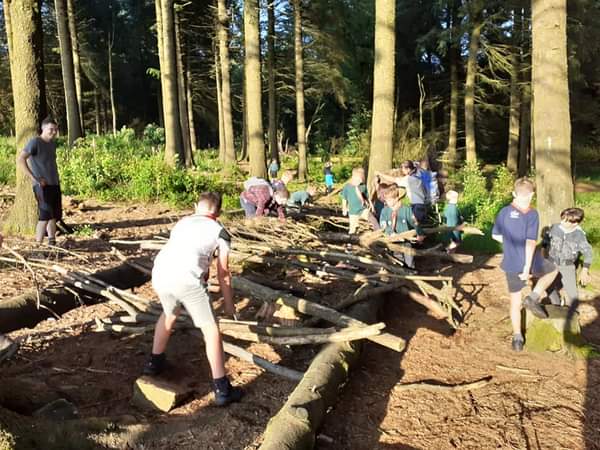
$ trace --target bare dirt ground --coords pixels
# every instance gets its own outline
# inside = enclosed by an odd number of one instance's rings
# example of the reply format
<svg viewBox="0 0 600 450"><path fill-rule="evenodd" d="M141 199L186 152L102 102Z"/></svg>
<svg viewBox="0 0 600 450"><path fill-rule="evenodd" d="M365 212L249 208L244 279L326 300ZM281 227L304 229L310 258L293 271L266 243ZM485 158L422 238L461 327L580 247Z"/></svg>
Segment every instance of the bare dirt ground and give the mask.
<svg viewBox="0 0 600 450"><path fill-rule="evenodd" d="M466 315L465 323L454 333L446 323L433 319L417 306L391 296L382 315L390 331L409 341L402 355L366 343L362 361L342 393L339 404L329 413L318 440L318 449L486 449L490 448L539 449L600 449L600 360L575 360L561 354L513 353L510 349L510 329L504 279L499 270L499 257L476 256L473 265L449 268L461 287L458 298ZM0 366L0 384L15 377L32 379L76 404L81 417L110 417L121 424L94 437L94 442L103 448L164 449L253 449L259 446L264 428L294 387L293 383L271 375L249 364L230 357L226 366L235 384L244 386L248 393L243 402L222 410L211 405L209 371L200 340L178 331L170 343L168 354L175 367L165 377L195 391L192 400L166 415L137 410L131 404L132 388L151 347L151 335L132 336L93 332L94 317L109 317L117 310L107 303L75 309L58 320L46 320L34 328L10 333L23 343L17 356ZM64 247L86 253L89 265L98 268L117 264L107 239L149 237L168 230L182 213L157 205L93 204L84 209L72 208L66 222L91 225L86 233L62 241ZM274 348L262 343L247 347L260 356L299 370L305 369L317 350L310 348ZM0 265L0 300L32 288L31 273L8 265ZM421 390L402 390L401 385L425 380L453 384L475 381L492 377L484 388L462 392L429 392ZM582 325L587 340L600 345L600 300L591 300L580 307ZM40 284L51 283L55 276L42 270L38 275ZM62 254L60 264L84 264ZM250 314L254 305L238 297L241 306ZM151 298L153 294L148 284L136 292ZM337 290L332 285L323 289L326 296Z"/></svg>

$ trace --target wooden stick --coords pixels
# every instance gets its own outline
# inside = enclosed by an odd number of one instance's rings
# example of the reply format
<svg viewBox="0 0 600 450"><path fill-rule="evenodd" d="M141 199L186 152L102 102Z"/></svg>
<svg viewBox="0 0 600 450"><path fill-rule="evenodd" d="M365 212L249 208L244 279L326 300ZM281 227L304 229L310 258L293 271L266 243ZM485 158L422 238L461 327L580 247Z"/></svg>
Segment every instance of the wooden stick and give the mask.
<svg viewBox="0 0 600 450"><path fill-rule="evenodd" d="M473 382L454 384L446 384L428 381L415 382L415 383L400 384L395 386L393 390L404 391L414 389L424 390L434 392L457 392L468 391L482 388L488 385L492 381L493 377L492 376L488 376Z"/></svg>

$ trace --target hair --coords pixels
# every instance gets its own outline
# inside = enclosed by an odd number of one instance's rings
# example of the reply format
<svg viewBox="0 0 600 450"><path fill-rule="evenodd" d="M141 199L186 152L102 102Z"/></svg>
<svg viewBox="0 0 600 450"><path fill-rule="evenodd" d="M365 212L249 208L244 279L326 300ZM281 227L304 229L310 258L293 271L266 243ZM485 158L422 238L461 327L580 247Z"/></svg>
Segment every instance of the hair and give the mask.
<svg viewBox="0 0 600 450"><path fill-rule="evenodd" d="M291 180L295 178L296 172L293 170L286 170L282 173L281 177L282 179L284 178L288 178Z"/></svg>
<svg viewBox="0 0 600 450"><path fill-rule="evenodd" d="M446 192L445 196L448 201L457 200L459 196L458 192L453 190L450 190Z"/></svg>
<svg viewBox="0 0 600 450"><path fill-rule="evenodd" d="M561 212L560 216L562 220L572 223L581 223L584 218L584 210L580 208L567 208Z"/></svg>
<svg viewBox="0 0 600 450"><path fill-rule="evenodd" d="M523 177L516 180L514 186L514 191L516 195L530 194L535 192L535 185L532 180L526 177Z"/></svg>
<svg viewBox="0 0 600 450"><path fill-rule="evenodd" d="M389 185L383 193L383 198L387 200L388 199L394 199L399 200L403 198L406 194L406 190L403 188L399 187L396 185Z"/></svg>
<svg viewBox="0 0 600 450"><path fill-rule="evenodd" d="M317 191L317 187L313 185L308 185L306 189L307 192L312 191L316 193Z"/></svg>
<svg viewBox="0 0 600 450"><path fill-rule="evenodd" d="M354 167L352 170L352 176L357 175L359 174L364 175L365 171L364 168L360 167Z"/></svg>
<svg viewBox="0 0 600 450"><path fill-rule="evenodd" d="M409 160L406 160L401 163L400 167L404 169L409 169L411 173L412 172L415 170L415 167L413 162Z"/></svg>
<svg viewBox="0 0 600 450"><path fill-rule="evenodd" d="M216 213L219 213L221 209L222 199L220 194L215 192L204 192L200 194L197 204L198 206L203 205L208 209Z"/></svg>
<svg viewBox="0 0 600 450"><path fill-rule="evenodd" d="M53 125L58 126L58 124L56 120L49 116L42 120L41 125L42 128L47 125Z"/></svg>
<svg viewBox="0 0 600 450"><path fill-rule="evenodd" d="M273 193L273 198L277 197L276 196L287 200L290 196L289 192L286 188L282 188L277 190Z"/></svg>

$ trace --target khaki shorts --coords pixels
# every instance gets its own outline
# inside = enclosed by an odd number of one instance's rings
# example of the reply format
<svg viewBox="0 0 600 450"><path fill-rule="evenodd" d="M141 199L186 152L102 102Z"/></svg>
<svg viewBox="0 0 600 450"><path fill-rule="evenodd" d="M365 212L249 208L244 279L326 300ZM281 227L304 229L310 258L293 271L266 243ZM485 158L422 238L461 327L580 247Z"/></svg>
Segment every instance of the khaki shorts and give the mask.
<svg viewBox="0 0 600 450"><path fill-rule="evenodd" d="M356 215L349 215L349 234L355 234L358 228L360 221L360 219L367 220L368 220L370 212L368 208L365 208L360 214Z"/></svg>
<svg viewBox="0 0 600 450"><path fill-rule="evenodd" d="M178 287L172 286L164 286L155 284L154 287L158 295L165 314L170 315L174 315L178 314L180 307L183 306L191 317L195 327L200 328L207 326L215 325L216 321L206 286L201 284L197 286L182 286Z"/></svg>

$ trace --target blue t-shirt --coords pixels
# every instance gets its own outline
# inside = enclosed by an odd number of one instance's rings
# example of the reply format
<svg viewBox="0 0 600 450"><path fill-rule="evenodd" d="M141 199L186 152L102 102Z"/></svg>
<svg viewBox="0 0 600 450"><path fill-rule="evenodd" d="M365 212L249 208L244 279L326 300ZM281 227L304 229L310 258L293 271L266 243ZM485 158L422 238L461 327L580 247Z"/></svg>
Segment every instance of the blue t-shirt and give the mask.
<svg viewBox="0 0 600 450"><path fill-rule="evenodd" d="M538 212L534 209L530 209L526 212L521 211L511 204L503 208L497 216L492 232L493 235L501 235L503 238L503 260L501 266L502 270L509 273L521 273L525 264L525 249L527 240L537 241L539 229L539 217Z"/></svg>

